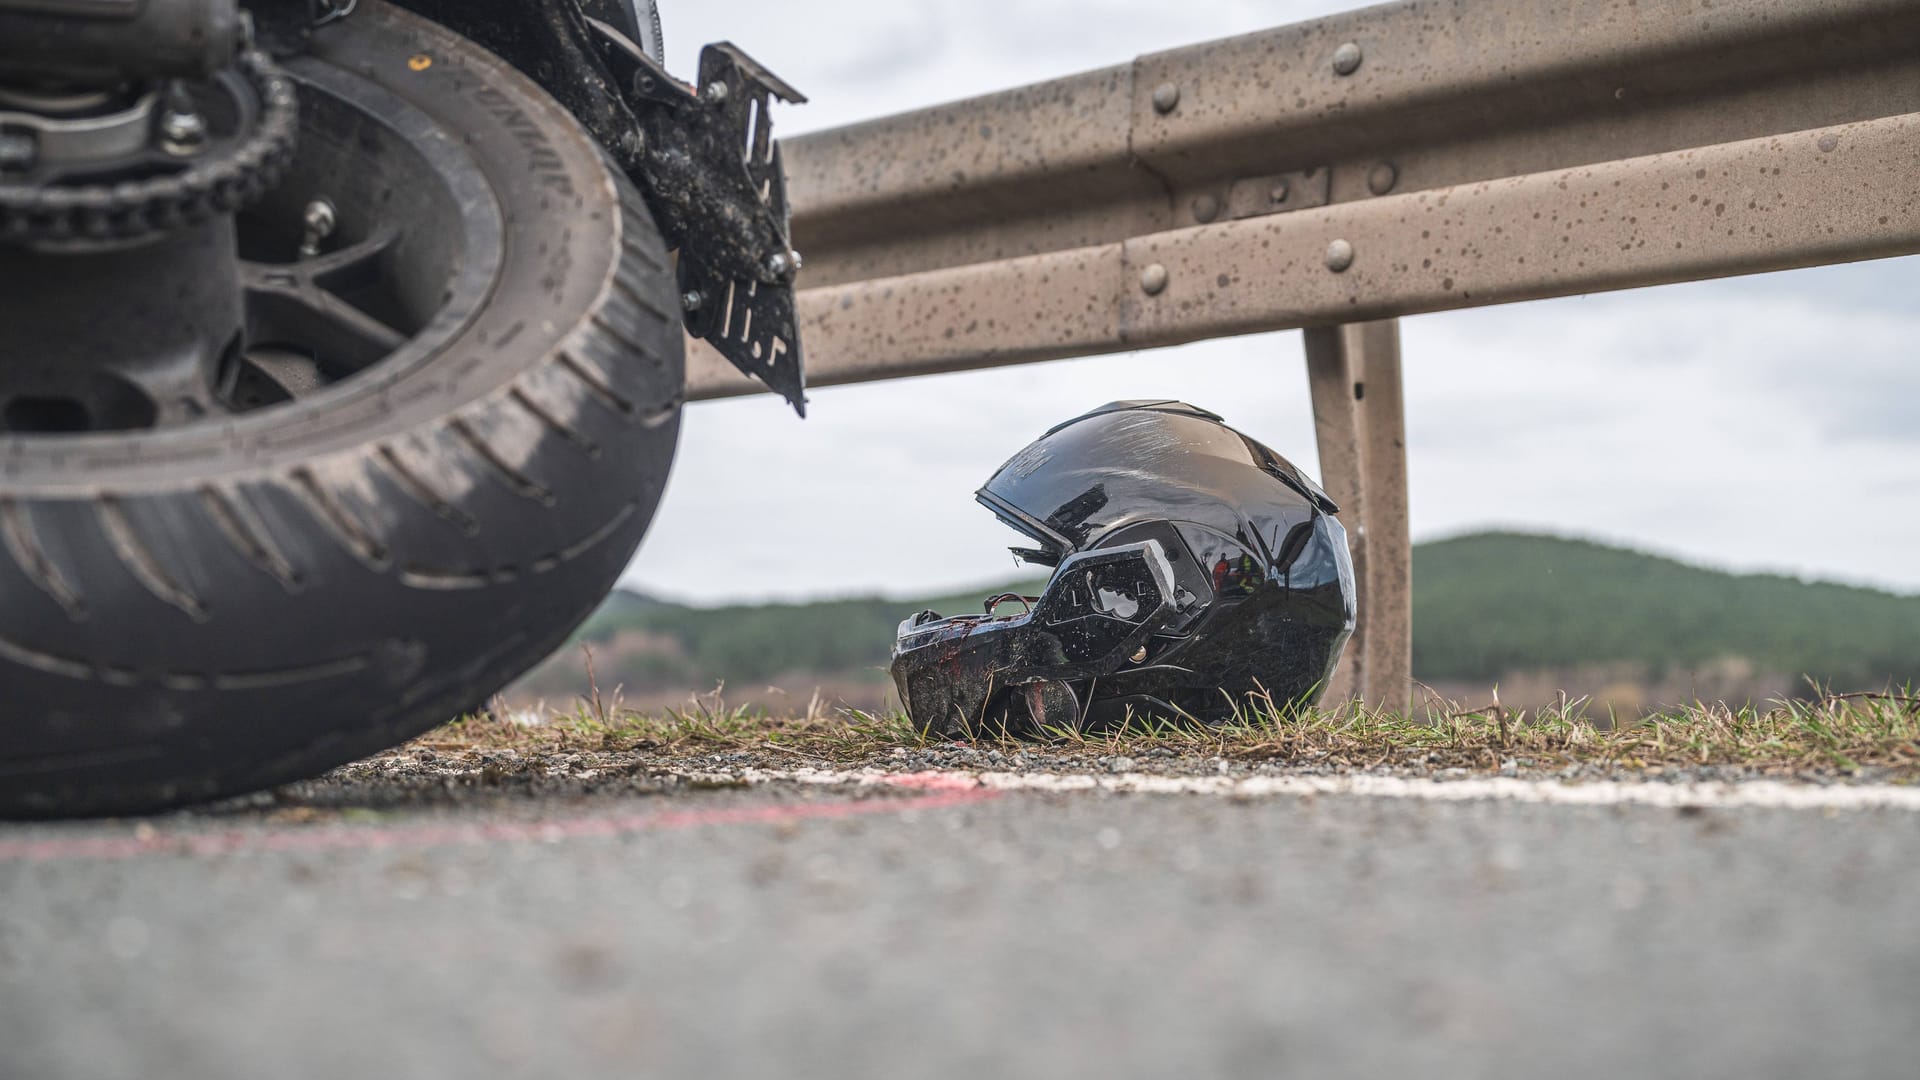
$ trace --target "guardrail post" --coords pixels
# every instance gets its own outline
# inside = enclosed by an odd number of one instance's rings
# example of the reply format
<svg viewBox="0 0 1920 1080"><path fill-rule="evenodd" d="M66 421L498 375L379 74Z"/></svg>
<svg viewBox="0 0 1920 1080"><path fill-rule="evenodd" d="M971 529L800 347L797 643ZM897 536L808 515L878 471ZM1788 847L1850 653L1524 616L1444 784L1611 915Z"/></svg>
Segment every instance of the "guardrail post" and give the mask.
<svg viewBox="0 0 1920 1080"><path fill-rule="evenodd" d="M1412 698L1410 585L1411 578L1405 431L1398 320L1386 320L1305 329L1307 361L1323 487L1340 508L1352 552L1358 600L1357 626L1323 700L1330 706L1357 698L1372 706L1406 710Z"/></svg>

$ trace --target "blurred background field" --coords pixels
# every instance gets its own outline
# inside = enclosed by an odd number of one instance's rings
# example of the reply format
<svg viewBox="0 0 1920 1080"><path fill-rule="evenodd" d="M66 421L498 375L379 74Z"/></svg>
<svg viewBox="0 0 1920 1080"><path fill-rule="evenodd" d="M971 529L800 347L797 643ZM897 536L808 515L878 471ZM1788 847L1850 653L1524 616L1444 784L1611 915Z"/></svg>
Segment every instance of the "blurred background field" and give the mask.
<svg viewBox="0 0 1920 1080"><path fill-rule="evenodd" d="M1591 697L1594 713L1628 715L1696 701L1754 703L1813 694L1812 682L1836 691L1869 690L1920 682L1920 597L1770 574L1735 574L1586 540L1488 531L1418 544L1414 550L1414 667L1416 678L1447 699L1478 702L1497 685L1502 702L1513 707L1539 706L1567 694ZM519 682L506 696L513 705L566 708L589 687L588 649L602 694L618 690L626 706L643 710L685 706L692 696L720 693L728 706L751 705L786 714L845 706L876 711L893 703L886 667L897 623L924 607L946 614L979 610L982 598L1000 591L1033 590L1041 578L1013 576L963 593L936 597L864 596L754 605L694 606L622 588L613 594L568 647Z"/></svg>

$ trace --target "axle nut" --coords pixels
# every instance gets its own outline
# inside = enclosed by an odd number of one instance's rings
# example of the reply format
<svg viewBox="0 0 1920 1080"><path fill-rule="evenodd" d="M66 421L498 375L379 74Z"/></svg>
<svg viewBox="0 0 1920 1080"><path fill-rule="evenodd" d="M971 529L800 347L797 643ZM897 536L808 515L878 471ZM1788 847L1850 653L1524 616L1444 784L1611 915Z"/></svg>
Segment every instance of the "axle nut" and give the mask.
<svg viewBox="0 0 1920 1080"><path fill-rule="evenodd" d="M169 111L162 116L160 123L160 131L163 149L170 154L183 156L195 153L206 143L208 132L206 121L198 112L182 109Z"/></svg>

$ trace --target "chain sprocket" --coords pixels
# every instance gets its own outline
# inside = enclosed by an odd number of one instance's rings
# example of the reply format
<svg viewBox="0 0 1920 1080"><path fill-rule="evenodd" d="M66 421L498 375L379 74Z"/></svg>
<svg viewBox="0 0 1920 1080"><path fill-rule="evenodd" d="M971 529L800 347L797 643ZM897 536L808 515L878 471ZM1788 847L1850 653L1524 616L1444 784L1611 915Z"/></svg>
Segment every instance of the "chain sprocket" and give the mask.
<svg viewBox="0 0 1920 1080"><path fill-rule="evenodd" d="M249 49L236 56L232 69L243 79L260 104L250 129L229 147L217 151L174 174L134 180L66 185L0 185L0 244L33 244L51 242L126 240L177 228L241 208L278 183L292 157L298 118L293 85L263 51Z"/></svg>

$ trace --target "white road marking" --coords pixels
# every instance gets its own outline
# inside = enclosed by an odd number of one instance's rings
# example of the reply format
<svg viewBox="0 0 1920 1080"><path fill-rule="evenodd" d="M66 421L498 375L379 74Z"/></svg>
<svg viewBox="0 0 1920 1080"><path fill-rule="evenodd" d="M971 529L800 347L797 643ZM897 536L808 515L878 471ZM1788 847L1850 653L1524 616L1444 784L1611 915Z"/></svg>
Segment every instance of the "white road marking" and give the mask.
<svg viewBox="0 0 1920 1080"><path fill-rule="evenodd" d="M793 770L744 769L737 777L751 783L784 782L927 788L985 788L1003 791L1090 792L1247 797L1342 795L1442 801L1498 801L1563 805L1640 805L1660 807L1757 808L1833 810L1887 809L1920 811L1920 787L1885 785L1817 785L1764 780L1731 782L1571 781L1491 777L1450 780L1371 775L1166 776L1136 773L1106 775L952 770L915 773L804 768Z"/></svg>

